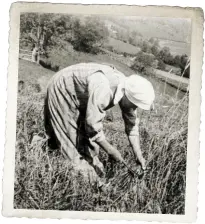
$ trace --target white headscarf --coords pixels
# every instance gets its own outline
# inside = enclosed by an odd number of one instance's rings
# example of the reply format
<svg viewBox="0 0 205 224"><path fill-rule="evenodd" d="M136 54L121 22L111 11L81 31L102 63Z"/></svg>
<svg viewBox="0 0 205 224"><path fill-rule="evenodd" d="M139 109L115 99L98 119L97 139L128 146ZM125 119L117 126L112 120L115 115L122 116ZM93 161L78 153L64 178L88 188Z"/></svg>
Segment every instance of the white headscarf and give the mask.
<svg viewBox="0 0 205 224"><path fill-rule="evenodd" d="M155 98L155 93L152 84L146 79L136 74L134 74L122 80L118 86L117 90L115 94L114 104L118 103L123 96L125 94L129 101L140 108L146 110L150 110L152 104Z"/></svg>

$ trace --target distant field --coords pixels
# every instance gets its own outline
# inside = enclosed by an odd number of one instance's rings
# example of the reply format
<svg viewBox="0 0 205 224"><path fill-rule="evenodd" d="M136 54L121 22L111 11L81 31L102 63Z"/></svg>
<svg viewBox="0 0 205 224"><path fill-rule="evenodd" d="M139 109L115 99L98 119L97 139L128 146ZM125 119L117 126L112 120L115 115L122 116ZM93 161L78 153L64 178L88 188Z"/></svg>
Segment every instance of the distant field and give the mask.
<svg viewBox="0 0 205 224"><path fill-rule="evenodd" d="M162 40L162 38L159 42L160 46L163 47L169 47L172 54L175 55L180 55L185 54L189 56L190 56L190 50L191 52L190 44L181 42L177 42L169 40Z"/></svg>
<svg viewBox="0 0 205 224"><path fill-rule="evenodd" d="M159 44L161 48L165 47L169 47L172 54L175 55L181 55L185 54L189 56L191 51L190 44L186 43L160 39L159 42ZM115 51L119 53L123 53L123 52L134 55L138 53L140 50L140 48L132 45L128 43L124 43L124 42L110 37L108 43L105 44L105 46L112 46Z"/></svg>
<svg viewBox="0 0 205 224"><path fill-rule="evenodd" d="M112 46L115 51L121 53L125 53L123 52L134 55L138 53L140 50L141 49L128 43L124 43L124 42L113 38L109 38L109 39L108 43L104 46Z"/></svg>

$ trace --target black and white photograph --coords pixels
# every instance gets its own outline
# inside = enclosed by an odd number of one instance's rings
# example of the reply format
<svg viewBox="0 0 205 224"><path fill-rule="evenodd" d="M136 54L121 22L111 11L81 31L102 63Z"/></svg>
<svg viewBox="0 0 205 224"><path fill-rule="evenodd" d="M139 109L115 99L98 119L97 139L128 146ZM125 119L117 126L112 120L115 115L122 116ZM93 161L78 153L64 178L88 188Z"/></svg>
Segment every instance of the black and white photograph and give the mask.
<svg viewBox="0 0 205 224"><path fill-rule="evenodd" d="M27 8L19 12L18 32L15 59L17 71L15 99L16 111L13 129L15 133L15 146L12 150L14 155L13 190L13 210L69 211L88 212L124 213L180 215L186 215L188 135L195 130L189 127L190 105L190 94L192 90L191 80L192 76L192 18L187 16L162 16L142 14L136 15L107 13L92 13L92 10L79 13L71 10L55 12L51 12L29 8L27 3ZM199 99L196 97L196 107Z"/></svg>

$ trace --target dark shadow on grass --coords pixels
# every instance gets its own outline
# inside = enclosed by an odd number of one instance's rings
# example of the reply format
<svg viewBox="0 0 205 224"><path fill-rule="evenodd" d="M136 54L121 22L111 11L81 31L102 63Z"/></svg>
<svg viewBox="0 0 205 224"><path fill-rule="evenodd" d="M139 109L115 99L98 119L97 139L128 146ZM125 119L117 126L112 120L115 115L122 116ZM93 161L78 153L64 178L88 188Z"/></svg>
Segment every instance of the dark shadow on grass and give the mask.
<svg viewBox="0 0 205 224"><path fill-rule="evenodd" d="M51 62L47 62L43 60L40 60L39 63L41 66L47 69L51 70L55 72L59 71L59 66L57 65L52 65Z"/></svg>

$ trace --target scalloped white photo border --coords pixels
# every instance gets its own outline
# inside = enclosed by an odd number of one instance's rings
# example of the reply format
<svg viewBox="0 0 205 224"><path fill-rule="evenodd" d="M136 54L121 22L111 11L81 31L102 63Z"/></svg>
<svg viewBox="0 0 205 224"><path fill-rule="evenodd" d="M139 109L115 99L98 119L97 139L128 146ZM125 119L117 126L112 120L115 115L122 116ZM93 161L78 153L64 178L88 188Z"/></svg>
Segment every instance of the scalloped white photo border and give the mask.
<svg viewBox="0 0 205 224"><path fill-rule="evenodd" d="M201 98L200 92L201 88L203 55L203 11L199 8L188 8L161 6L111 5L93 5L73 4L33 3L20 2L12 4L10 11L9 59L8 78L6 128L6 140L4 158L3 196L3 215L9 217L55 218L92 219L117 220L132 220L155 221L184 222L193 222L196 220L197 208L197 195L199 155L200 110ZM192 24L191 47L190 85L189 94L189 104L188 135L186 185L185 215L181 215L128 213L98 212L72 211L41 210L13 209L14 185L15 153L16 131L17 92L18 72L19 33L20 17L20 12L38 12L57 13L80 14L92 14L123 15L130 16L153 17L185 18L190 19Z"/></svg>

